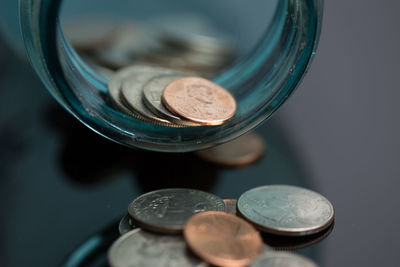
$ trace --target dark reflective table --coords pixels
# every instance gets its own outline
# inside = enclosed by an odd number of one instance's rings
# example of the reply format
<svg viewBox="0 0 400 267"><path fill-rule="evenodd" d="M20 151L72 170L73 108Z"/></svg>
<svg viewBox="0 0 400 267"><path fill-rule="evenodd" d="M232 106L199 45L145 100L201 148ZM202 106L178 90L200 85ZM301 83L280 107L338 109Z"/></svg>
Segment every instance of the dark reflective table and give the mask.
<svg viewBox="0 0 400 267"><path fill-rule="evenodd" d="M159 188L182 186L203 189L214 193L223 198L236 198L243 192L258 185L271 184L293 184L312 189L324 195L333 203L336 213L335 225L319 235L301 239L265 237L276 249L293 250L311 258L322 266L398 266L397 258L400 217L398 213L400 178L400 166L398 156L400 145L398 72L400 38L397 27L400 4L391 0L384 6L373 0L339 1L327 1L322 39L315 62L299 90L274 118L257 129L268 143L266 156L254 165L240 169L220 168L206 163L192 154L162 154L129 149L106 140L87 129L59 107L43 87L27 62L16 55L0 40L0 213L0 266L104 266L107 247L118 235L117 223L125 212L130 201L143 192Z"/></svg>

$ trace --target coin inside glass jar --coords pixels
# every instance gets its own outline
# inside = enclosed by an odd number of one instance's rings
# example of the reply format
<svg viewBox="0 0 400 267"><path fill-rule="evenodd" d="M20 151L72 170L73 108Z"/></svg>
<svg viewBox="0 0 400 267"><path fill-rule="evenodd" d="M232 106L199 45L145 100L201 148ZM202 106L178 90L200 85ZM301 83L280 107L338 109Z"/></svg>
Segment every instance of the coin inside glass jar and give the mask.
<svg viewBox="0 0 400 267"><path fill-rule="evenodd" d="M219 125L231 119L235 115L237 107L235 99L227 90L216 84L206 79L195 77L186 77L174 81L167 85L163 93L162 98L164 104L170 111L188 120L207 125Z"/></svg>

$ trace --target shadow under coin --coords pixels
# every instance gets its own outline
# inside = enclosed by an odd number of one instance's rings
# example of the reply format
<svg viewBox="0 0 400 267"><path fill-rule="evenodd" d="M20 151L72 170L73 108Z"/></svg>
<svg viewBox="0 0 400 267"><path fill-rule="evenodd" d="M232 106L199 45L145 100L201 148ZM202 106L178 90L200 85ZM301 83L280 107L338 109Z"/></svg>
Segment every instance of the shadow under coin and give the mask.
<svg viewBox="0 0 400 267"><path fill-rule="evenodd" d="M218 168L207 163L200 159L192 153L163 153L138 150L126 147L108 140L90 130L58 106L53 106L48 112L47 120L50 126L58 130L64 137L64 141L60 155L60 164L63 171L70 180L81 185L93 185L111 179L119 178L119 173L129 171L136 179L141 191L146 192L158 189L178 187L198 189L210 192L217 179Z"/></svg>
<svg viewBox="0 0 400 267"><path fill-rule="evenodd" d="M263 239L266 244L270 246L276 250L287 250L291 251L296 250L307 248L319 243L328 237L332 232L334 228L334 221L327 229L311 235L294 237L292 236L283 236L266 233L261 234Z"/></svg>

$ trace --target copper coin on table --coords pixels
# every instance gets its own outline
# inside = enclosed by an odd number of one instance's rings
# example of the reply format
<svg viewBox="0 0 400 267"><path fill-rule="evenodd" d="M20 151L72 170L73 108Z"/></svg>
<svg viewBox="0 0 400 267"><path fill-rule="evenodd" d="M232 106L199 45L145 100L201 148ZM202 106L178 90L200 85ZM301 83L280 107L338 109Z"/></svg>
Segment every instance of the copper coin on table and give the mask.
<svg viewBox="0 0 400 267"><path fill-rule="evenodd" d="M237 199L226 199L222 200L224 201L226 208L226 212L233 215L236 215L237 209L236 211L237 203Z"/></svg>
<svg viewBox="0 0 400 267"><path fill-rule="evenodd" d="M198 256L208 263L220 266L228 266L232 267L239 266L247 266L254 259L262 253L264 245L260 235L253 226L242 219L225 212L208 211L199 213L191 217L187 222L184 229L184 236L187 243L191 250Z"/></svg>
<svg viewBox="0 0 400 267"><path fill-rule="evenodd" d="M249 133L232 141L218 146L213 148L200 151L196 152L196 155L209 162L219 165L227 167L240 167L252 164L258 160L264 155L266 148L266 144L263 138L257 134L253 133Z"/></svg>
<svg viewBox="0 0 400 267"><path fill-rule="evenodd" d="M162 100L165 106L172 112L186 119L206 125L219 125L231 119L235 115L237 107L235 99L227 90L216 84L206 79L195 77L187 77L185 78L177 79L166 86L162 96Z"/></svg>

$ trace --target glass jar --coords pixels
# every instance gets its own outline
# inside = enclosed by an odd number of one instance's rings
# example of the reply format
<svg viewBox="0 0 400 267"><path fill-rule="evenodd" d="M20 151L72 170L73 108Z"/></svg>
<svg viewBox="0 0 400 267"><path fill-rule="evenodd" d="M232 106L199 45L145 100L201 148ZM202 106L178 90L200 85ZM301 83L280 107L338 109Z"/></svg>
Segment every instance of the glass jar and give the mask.
<svg viewBox="0 0 400 267"><path fill-rule="evenodd" d="M231 140L247 132L272 115L294 91L307 71L316 50L320 33L323 7L323 0L254 0L242 1L236 0L204 1L164 0L134 1L67 1L61 5L62 0L19 0L20 23L26 50L32 65L51 94L62 106L88 127L107 138L124 145L157 151L176 152L192 151L207 148ZM106 99L108 79L96 71L83 61L69 43L63 32L60 20L77 14L104 14L123 17L131 17L144 23L152 21L151 17L179 13L200 14L217 26L222 34L231 40L236 52L236 56L228 67L211 77L210 79L230 91L237 101L237 112L234 118L220 126L183 127L179 128L150 124L133 118L108 105Z"/></svg>

